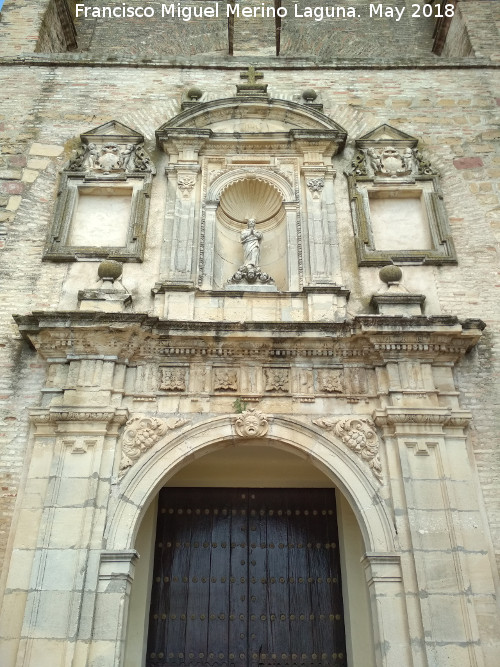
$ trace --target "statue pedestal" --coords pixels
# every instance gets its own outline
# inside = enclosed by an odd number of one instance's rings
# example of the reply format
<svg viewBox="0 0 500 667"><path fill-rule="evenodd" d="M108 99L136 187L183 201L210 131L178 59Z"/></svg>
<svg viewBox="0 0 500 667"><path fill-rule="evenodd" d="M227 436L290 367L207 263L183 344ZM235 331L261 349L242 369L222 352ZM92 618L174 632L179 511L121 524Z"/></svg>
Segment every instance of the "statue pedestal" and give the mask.
<svg viewBox="0 0 500 667"><path fill-rule="evenodd" d="M276 285L272 284L258 284L239 283L235 284L225 284L225 291L240 292L245 291L255 293L272 292L277 293L278 291Z"/></svg>

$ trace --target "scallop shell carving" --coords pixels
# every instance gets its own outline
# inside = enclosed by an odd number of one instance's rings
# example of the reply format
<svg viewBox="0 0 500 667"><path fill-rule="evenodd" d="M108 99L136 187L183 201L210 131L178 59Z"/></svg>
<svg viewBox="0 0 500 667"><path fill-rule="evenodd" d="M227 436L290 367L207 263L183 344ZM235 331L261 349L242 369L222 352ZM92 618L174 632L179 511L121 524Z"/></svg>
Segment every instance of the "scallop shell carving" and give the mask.
<svg viewBox="0 0 500 667"><path fill-rule="evenodd" d="M251 218L255 219L257 224L268 222L282 211L282 196L280 192L266 181L255 178L246 178L229 185L223 192L220 198L220 207L225 216L235 222L244 223Z"/></svg>

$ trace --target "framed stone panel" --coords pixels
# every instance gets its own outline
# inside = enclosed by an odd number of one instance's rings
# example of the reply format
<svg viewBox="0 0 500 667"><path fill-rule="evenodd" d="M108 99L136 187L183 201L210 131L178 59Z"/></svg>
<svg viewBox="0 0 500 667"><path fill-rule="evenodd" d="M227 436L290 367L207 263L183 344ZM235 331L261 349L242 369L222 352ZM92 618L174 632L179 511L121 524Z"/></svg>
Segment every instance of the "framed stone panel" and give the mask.
<svg viewBox="0 0 500 667"><path fill-rule="evenodd" d="M417 140L385 124L356 142L357 151L352 171L347 174L354 226L356 250L359 265L384 265L388 263L422 263L433 264L456 263L456 256L439 183L439 176L417 150Z"/></svg>
<svg viewBox="0 0 500 667"><path fill-rule="evenodd" d="M103 180L83 178L79 175L63 174L60 196L45 253L43 259L57 261L72 261L81 258L111 258L123 261L142 261L150 190L150 183L142 177L111 178Z"/></svg>
<svg viewBox="0 0 500 667"><path fill-rule="evenodd" d="M143 136L115 121L112 121L81 136L82 146L63 171L54 218L50 231L44 256L44 260L61 261L73 261L83 258L111 258L123 261L142 261L144 248L152 176L154 168L143 147Z"/></svg>

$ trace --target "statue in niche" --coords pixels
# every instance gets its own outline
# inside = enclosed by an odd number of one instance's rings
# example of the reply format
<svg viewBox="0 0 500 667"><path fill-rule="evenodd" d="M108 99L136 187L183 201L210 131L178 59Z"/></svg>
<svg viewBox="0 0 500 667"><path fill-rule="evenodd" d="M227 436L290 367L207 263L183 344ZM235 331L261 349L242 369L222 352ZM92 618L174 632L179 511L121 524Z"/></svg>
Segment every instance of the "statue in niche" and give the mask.
<svg viewBox="0 0 500 667"><path fill-rule="evenodd" d="M244 266L257 267L259 266L260 252L260 243L263 237L262 233L255 230L255 219L248 219L247 225L247 229L242 231L240 236L244 251Z"/></svg>
<svg viewBox="0 0 500 667"><path fill-rule="evenodd" d="M229 284L247 283L248 284L274 284L273 278L268 274L262 271L259 265L260 257L260 245L263 238L263 234L255 229L256 220L252 218L247 220L247 229L243 230L240 235L240 241L243 246L244 262L228 281Z"/></svg>

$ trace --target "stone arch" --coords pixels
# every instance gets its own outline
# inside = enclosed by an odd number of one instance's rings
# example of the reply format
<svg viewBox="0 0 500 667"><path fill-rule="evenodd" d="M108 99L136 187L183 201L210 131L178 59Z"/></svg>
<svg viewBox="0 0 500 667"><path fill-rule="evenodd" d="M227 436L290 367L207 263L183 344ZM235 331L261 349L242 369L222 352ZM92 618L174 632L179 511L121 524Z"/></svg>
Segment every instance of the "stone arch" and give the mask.
<svg viewBox="0 0 500 667"><path fill-rule="evenodd" d="M194 459L219 448L251 442L257 444L263 440L246 440L235 435L233 426L234 416L225 416L201 422L173 438L167 435L139 462L128 472L121 482L121 491L116 498L106 533L108 550L125 550L133 548L138 527L145 511L167 479ZM342 443L321 433L314 427L283 417L275 417L270 420L269 430L264 439L271 445L300 454L328 476L347 499L358 520L367 553L395 553L394 536L388 514L379 492L379 485L365 465L348 452Z"/></svg>

